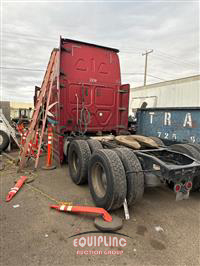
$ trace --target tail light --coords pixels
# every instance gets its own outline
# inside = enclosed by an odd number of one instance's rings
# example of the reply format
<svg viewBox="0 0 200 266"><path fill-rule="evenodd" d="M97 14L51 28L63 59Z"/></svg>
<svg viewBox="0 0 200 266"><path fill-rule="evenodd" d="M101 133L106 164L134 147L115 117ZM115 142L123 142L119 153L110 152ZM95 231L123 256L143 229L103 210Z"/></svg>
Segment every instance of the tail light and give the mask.
<svg viewBox="0 0 200 266"><path fill-rule="evenodd" d="M186 185L184 185L187 190L190 190L192 187L192 183L193 182L189 181L184 184Z"/></svg>
<svg viewBox="0 0 200 266"><path fill-rule="evenodd" d="M180 185L182 184L176 184L174 187L174 191L177 192L179 192L180 191L182 186Z"/></svg>

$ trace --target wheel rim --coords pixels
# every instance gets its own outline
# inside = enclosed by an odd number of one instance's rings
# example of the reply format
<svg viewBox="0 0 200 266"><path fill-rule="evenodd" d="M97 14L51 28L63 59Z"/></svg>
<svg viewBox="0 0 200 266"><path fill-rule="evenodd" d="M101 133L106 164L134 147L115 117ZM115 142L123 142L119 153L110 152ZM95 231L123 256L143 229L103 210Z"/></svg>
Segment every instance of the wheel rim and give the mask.
<svg viewBox="0 0 200 266"><path fill-rule="evenodd" d="M91 173L92 177L92 181L94 190L96 194L99 198L103 198L105 196L107 188L107 178L103 165L99 164L101 163L97 163L93 165Z"/></svg>
<svg viewBox="0 0 200 266"><path fill-rule="evenodd" d="M71 157L72 159L71 158L72 172L75 174L77 174L78 170L79 162L79 158L76 152L73 152Z"/></svg>

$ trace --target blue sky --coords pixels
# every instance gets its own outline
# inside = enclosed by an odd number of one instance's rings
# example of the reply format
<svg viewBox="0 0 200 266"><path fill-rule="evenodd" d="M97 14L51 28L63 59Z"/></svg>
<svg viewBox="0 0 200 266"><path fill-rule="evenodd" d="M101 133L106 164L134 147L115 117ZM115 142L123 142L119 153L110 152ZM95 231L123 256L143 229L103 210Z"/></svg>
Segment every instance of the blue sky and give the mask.
<svg viewBox="0 0 200 266"><path fill-rule="evenodd" d="M120 49L120 58L122 78L123 83L130 83L132 88L143 84L144 61L143 51L154 48L154 52L149 55L147 84L198 74L199 70L199 2L195 1L85 1L12 1L6 0L1 7L2 16L1 25L1 67L22 68L40 70L45 69L52 49L58 46L59 36L95 43ZM35 85L40 86L44 75L44 71L25 71L13 69L1 69L1 83L2 99L31 102Z"/></svg>

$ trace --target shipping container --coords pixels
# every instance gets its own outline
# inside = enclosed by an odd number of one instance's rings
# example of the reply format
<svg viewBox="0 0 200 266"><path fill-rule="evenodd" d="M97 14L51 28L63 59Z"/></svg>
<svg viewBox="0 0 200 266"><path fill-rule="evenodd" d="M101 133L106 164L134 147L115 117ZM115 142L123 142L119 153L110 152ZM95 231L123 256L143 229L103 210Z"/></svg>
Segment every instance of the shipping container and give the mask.
<svg viewBox="0 0 200 266"><path fill-rule="evenodd" d="M170 107L172 108L154 108L138 109L137 114L137 133L146 136L155 136L161 138L165 143L175 142L188 143L186 142L195 143L200 143L200 107L186 107L176 108Z"/></svg>

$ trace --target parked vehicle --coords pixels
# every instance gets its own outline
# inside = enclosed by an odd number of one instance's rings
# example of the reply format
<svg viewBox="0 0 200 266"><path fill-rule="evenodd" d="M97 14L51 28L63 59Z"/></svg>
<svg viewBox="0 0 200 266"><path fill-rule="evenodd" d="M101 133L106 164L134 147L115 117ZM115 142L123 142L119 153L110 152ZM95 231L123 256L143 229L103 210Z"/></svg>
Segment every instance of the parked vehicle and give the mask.
<svg viewBox="0 0 200 266"><path fill-rule="evenodd" d="M4 122L2 115L2 109L0 109L0 151L3 151L7 149L9 145L10 141L10 133L5 123Z"/></svg>
<svg viewBox="0 0 200 266"><path fill-rule="evenodd" d="M0 101L0 150L4 152L7 148L9 150L13 144L17 143L16 139L15 137L19 138L18 129L17 131L16 125L23 124L24 127L28 127L29 125L33 110L31 109L33 108L21 108L17 107L13 108L12 105L13 104L8 101Z"/></svg>
<svg viewBox="0 0 200 266"><path fill-rule="evenodd" d="M19 144L16 136L16 132L14 128L12 127L7 119L4 115L2 109L0 109L0 152L1 152L7 149L7 148L10 149L11 140L13 140L19 148Z"/></svg>
<svg viewBox="0 0 200 266"><path fill-rule="evenodd" d="M30 122L31 117L33 112L32 108L19 108L18 110L18 114L14 117L12 119L13 122L17 124L19 124L23 123L25 127L29 127L28 126Z"/></svg>
<svg viewBox="0 0 200 266"><path fill-rule="evenodd" d="M51 108L52 117L49 123L53 120L55 132L54 136L54 158L61 163L67 158L70 175L74 183L79 185L88 181L91 194L96 205L109 210L121 207L126 199L130 207L142 198L144 191L144 186L156 186L162 183L172 182L175 192L188 196L192 186L193 179L200 171L200 163L192 157L165 147L160 147L154 139L138 136L128 135L128 126L129 84L122 85L121 80L118 50L88 43L61 38L57 61L58 67L58 72L53 81L52 93L50 104L58 103ZM37 91L36 89L35 102L37 101Z"/></svg>

